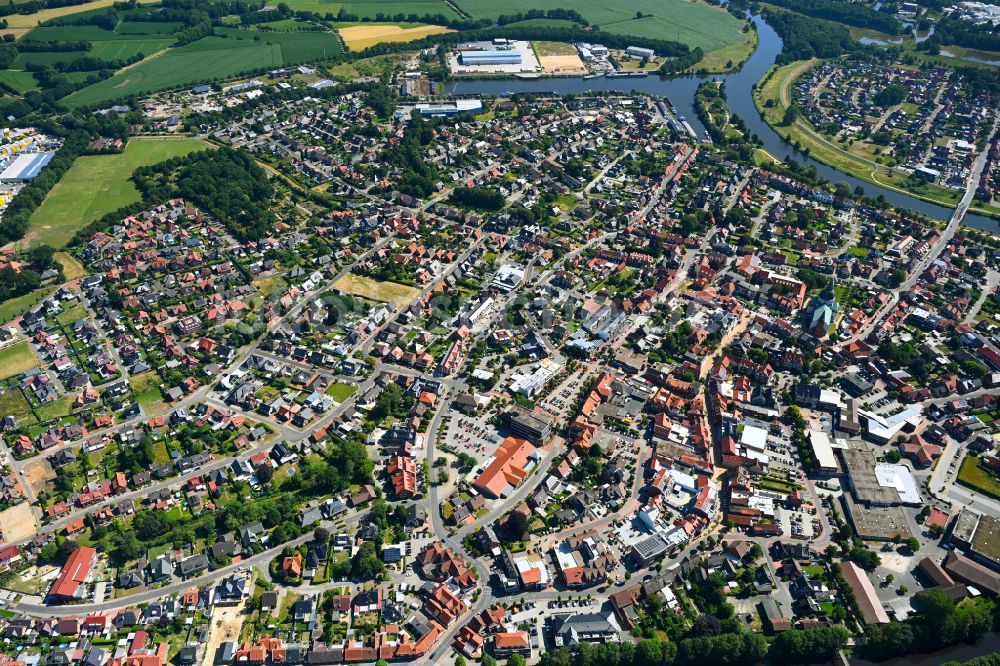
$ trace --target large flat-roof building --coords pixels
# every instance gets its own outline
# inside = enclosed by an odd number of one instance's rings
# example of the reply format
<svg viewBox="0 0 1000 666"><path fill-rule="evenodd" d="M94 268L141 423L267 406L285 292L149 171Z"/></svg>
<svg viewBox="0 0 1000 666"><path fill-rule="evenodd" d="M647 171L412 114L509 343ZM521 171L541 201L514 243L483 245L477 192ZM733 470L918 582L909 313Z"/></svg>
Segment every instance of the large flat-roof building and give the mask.
<svg viewBox="0 0 1000 666"><path fill-rule="evenodd" d="M520 406L516 406L504 416L508 428L515 437L522 437L534 443L542 443L550 438L553 427L553 418L545 413L529 410Z"/></svg>
<svg viewBox="0 0 1000 666"><path fill-rule="evenodd" d="M16 156L0 173L0 183L8 184L15 183L26 183L35 178L44 166L50 162L55 153L26 153Z"/></svg>
<svg viewBox="0 0 1000 666"><path fill-rule="evenodd" d="M810 430L808 434L810 443L813 450L815 461L817 471L821 474L826 475L836 474L838 469L836 458L831 440L827 434L820 430Z"/></svg>
<svg viewBox="0 0 1000 666"><path fill-rule="evenodd" d="M416 110L424 117L441 117L458 115L464 113L470 113L474 114L481 113L483 109L481 101L474 99L460 99L451 102L427 103L420 103L415 106Z"/></svg>
<svg viewBox="0 0 1000 666"><path fill-rule="evenodd" d="M651 58L655 56L655 51L652 49L632 45L634 46L628 46L625 50L626 54L634 57L643 58Z"/></svg>
<svg viewBox="0 0 1000 666"><path fill-rule="evenodd" d="M486 50L462 51L459 55L459 63L465 66L521 64L522 60L520 52L512 49L488 49Z"/></svg>

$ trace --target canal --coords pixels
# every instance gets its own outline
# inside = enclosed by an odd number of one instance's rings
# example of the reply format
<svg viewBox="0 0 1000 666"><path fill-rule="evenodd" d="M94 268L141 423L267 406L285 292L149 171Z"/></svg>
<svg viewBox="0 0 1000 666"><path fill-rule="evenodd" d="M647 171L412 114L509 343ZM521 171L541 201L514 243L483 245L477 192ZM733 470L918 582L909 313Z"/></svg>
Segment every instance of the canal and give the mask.
<svg viewBox="0 0 1000 666"><path fill-rule="evenodd" d="M665 97L692 126L702 139L706 131L696 116L693 106L696 89L705 80L720 79L725 82L730 109L743 119L751 133L756 134L767 151L778 158L790 157L801 163L815 167L818 174L835 183L844 182L853 190L859 185L869 197L882 196L891 206L913 210L945 221L952 215L952 209L932 203L858 179L819 162L796 150L762 120L754 104L752 92L754 85L774 63L782 47L782 41L775 31L758 15L753 18L759 37L759 46L738 73L724 75L694 76L663 78L656 76L641 78L604 78L556 77L532 79L463 79L450 82L444 91L449 95L470 95L501 96L518 93L576 94L599 91L628 93L635 91ZM967 214L963 224L996 233L1000 232L1000 222L986 216Z"/></svg>

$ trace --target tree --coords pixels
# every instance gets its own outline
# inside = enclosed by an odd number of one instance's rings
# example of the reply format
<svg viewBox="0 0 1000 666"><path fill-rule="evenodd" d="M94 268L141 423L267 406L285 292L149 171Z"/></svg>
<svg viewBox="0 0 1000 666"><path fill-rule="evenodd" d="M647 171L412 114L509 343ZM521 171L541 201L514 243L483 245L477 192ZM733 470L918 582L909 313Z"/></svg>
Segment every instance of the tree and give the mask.
<svg viewBox="0 0 1000 666"><path fill-rule="evenodd" d="M519 654L515 654L510 656L507 660L507 666L525 666L526 662L525 657Z"/></svg>
<svg viewBox="0 0 1000 666"><path fill-rule="evenodd" d="M786 109L783 115L782 122L782 126L790 126L801 116L801 108L795 103L791 103Z"/></svg>
<svg viewBox="0 0 1000 666"><path fill-rule="evenodd" d="M513 511L508 515L503 527L503 532L510 540L515 541L523 540L528 533L529 525L529 520L527 516L518 511Z"/></svg>
<svg viewBox="0 0 1000 666"><path fill-rule="evenodd" d="M330 541L331 534L328 529L321 527L317 527L314 532L314 542L324 544Z"/></svg>
<svg viewBox="0 0 1000 666"><path fill-rule="evenodd" d="M267 484L272 480L274 471L270 463L265 462L256 468L256 474L258 481L262 484Z"/></svg>
<svg viewBox="0 0 1000 666"><path fill-rule="evenodd" d="M377 555L375 543L366 541L359 548L357 552L351 559L351 571L353 576L360 580L375 580L380 578L384 572L384 565Z"/></svg>
<svg viewBox="0 0 1000 666"><path fill-rule="evenodd" d="M906 546L913 554L919 550L920 544L919 540L915 537L911 536L906 541Z"/></svg>
<svg viewBox="0 0 1000 666"><path fill-rule="evenodd" d="M718 618L709 614L701 614L695 620L689 632L689 636L715 636L722 633L722 624Z"/></svg>
<svg viewBox="0 0 1000 666"><path fill-rule="evenodd" d="M455 660L454 664L456 665L454 666L466 666L466 662L463 656L462 655L458 655Z"/></svg>
<svg viewBox="0 0 1000 666"><path fill-rule="evenodd" d="M846 645L850 634L842 625L809 630L791 630L780 633L776 636L768 654L777 663L799 664L828 662Z"/></svg>

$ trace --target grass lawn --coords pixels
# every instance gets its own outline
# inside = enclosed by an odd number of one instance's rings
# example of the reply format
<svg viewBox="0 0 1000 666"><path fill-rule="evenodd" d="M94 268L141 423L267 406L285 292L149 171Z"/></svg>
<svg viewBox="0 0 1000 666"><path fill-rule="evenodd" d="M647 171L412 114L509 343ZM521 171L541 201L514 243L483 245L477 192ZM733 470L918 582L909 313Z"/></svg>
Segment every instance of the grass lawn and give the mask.
<svg viewBox="0 0 1000 666"><path fill-rule="evenodd" d="M86 308L83 304L78 302L63 311L55 317L56 321L66 327L79 320L88 317L88 313Z"/></svg>
<svg viewBox="0 0 1000 666"><path fill-rule="evenodd" d="M378 77L393 71L395 67L395 60L393 56L376 56L353 62L332 64L324 68L331 78L342 81L349 81L355 78L365 76L374 76Z"/></svg>
<svg viewBox="0 0 1000 666"><path fill-rule="evenodd" d="M154 465L162 465L170 462L169 452L167 451L166 443L162 440L155 442L152 448Z"/></svg>
<svg viewBox="0 0 1000 666"><path fill-rule="evenodd" d="M535 51L538 56L554 56L577 55L577 50L572 44L559 42L541 41L536 41L532 43Z"/></svg>
<svg viewBox="0 0 1000 666"><path fill-rule="evenodd" d="M0 324L5 324L20 316L30 309L36 304L48 296L54 289L54 287L44 287L24 295L7 300L0 303Z"/></svg>
<svg viewBox="0 0 1000 666"><path fill-rule="evenodd" d="M30 348L27 342L23 341L0 350L0 379L5 379L20 374L37 366L39 363L38 359Z"/></svg>
<svg viewBox="0 0 1000 666"><path fill-rule="evenodd" d="M32 244L45 243L58 248L65 246L77 231L106 214L127 205L140 201L141 196L129 178L138 167L156 164L165 160L207 148L207 145L193 139L132 139L121 154L85 156L79 158L50 192L30 218L30 226L26 239Z"/></svg>
<svg viewBox="0 0 1000 666"><path fill-rule="evenodd" d="M137 401L143 409L147 416L155 416L166 410L166 403L159 387L161 377L153 370L132 377L131 382Z"/></svg>
<svg viewBox="0 0 1000 666"><path fill-rule="evenodd" d="M383 42L407 42L421 39L428 36L453 31L442 26L417 24L402 24L367 23L340 28L337 30L349 51L359 51Z"/></svg>
<svg viewBox="0 0 1000 666"><path fill-rule="evenodd" d="M7 388L0 396L0 414L13 416L18 419L19 425L23 425L28 421L34 422L35 421L29 404L20 391L16 388Z"/></svg>
<svg viewBox="0 0 1000 666"><path fill-rule="evenodd" d="M743 41L736 42L715 50L707 52L701 61L690 68L695 71L704 71L716 73L735 71L740 65L748 59L758 46L759 38L756 31L749 31Z"/></svg>
<svg viewBox="0 0 1000 666"><path fill-rule="evenodd" d="M354 385L336 382L328 387L325 393L338 403L342 403L351 397L358 388Z"/></svg>
<svg viewBox="0 0 1000 666"><path fill-rule="evenodd" d="M67 281L77 280L87 275L87 271L79 260L67 252L59 252L54 255L55 260L62 266L64 276Z"/></svg>
<svg viewBox="0 0 1000 666"><path fill-rule="evenodd" d="M979 466L979 457L966 456L962 463L958 476L959 482L989 497L1000 499L1000 481L996 476Z"/></svg>
<svg viewBox="0 0 1000 666"><path fill-rule="evenodd" d="M394 301L398 307L408 307L421 291L417 288L389 281L378 281L370 278L349 273L334 283L333 288L346 293L382 302Z"/></svg>
<svg viewBox="0 0 1000 666"><path fill-rule="evenodd" d="M747 41L748 36L740 32L744 23L721 8L712 6L700 0L633 0L629 2L608 2L604 0L578 0L570 5L593 25L604 31L617 34L677 41L708 51ZM457 7L477 18L496 18L503 14L571 7L560 0L510 0L500 3L493 0L455 0ZM637 12L641 12L643 18L636 18Z"/></svg>
<svg viewBox="0 0 1000 666"><path fill-rule="evenodd" d="M36 408L36 413L41 421L45 421L66 416L70 414L75 396L68 395Z"/></svg>

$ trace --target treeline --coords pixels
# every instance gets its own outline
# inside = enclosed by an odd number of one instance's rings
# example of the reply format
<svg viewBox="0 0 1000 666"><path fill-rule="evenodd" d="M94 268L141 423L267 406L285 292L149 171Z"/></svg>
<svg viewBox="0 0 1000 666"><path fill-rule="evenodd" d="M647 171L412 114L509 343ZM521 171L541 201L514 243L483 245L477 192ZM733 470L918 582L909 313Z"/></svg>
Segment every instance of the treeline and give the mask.
<svg viewBox="0 0 1000 666"><path fill-rule="evenodd" d="M492 211L499 211L504 207L506 200L504 196L498 191L492 188L474 187L460 187L453 190L450 196L450 200L458 205L481 210Z"/></svg>
<svg viewBox="0 0 1000 666"><path fill-rule="evenodd" d="M629 642L601 644L581 643L574 651L564 647L548 651L541 656L540 666L688 666L756 664L766 658L774 664L800 664L829 662L847 643L850 633L840 625L810 630L792 630L778 634L770 647L763 636L746 632L731 633L682 639L678 643L659 638L641 640L636 643Z"/></svg>
<svg viewBox="0 0 1000 666"><path fill-rule="evenodd" d="M904 33L904 28L901 22L889 13L877 11L865 4L857 3L841 2L837 0L769 0L769 3L802 14L815 18L827 20L863 28L868 28L895 35Z"/></svg>
<svg viewBox="0 0 1000 666"><path fill-rule="evenodd" d="M58 62L51 64L29 63L25 66L25 70L33 73L43 88L49 88L66 84L73 85L68 79L58 77L58 73L108 70L107 75L111 74L116 70L140 61L146 56L140 52L126 59L105 60L92 56L84 56L71 60Z"/></svg>
<svg viewBox="0 0 1000 666"><path fill-rule="evenodd" d="M0 44L0 69L6 69L17 59L19 52L17 48L14 44L4 42Z"/></svg>
<svg viewBox="0 0 1000 666"><path fill-rule="evenodd" d="M92 43L85 41L32 41L22 40L16 44L16 48L20 53L39 52L66 52L89 51L92 49Z"/></svg>
<svg viewBox="0 0 1000 666"><path fill-rule="evenodd" d="M57 151L47 166L14 197L0 221L0 245L19 240L24 236L28 228L31 215L42 202L53 186L57 183L79 155L83 154L91 141L91 136L86 131L73 131L65 138L63 146Z"/></svg>
<svg viewBox="0 0 1000 666"><path fill-rule="evenodd" d="M783 48L776 60L777 64L785 64L798 60L806 60L814 57L825 58L837 57L854 50L856 45L847 28L841 25L789 12L764 9L763 15L768 24L779 34L783 41Z"/></svg>
<svg viewBox="0 0 1000 666"><path fill-rule="evenodd" d="M277 218L268 206L274 194L274 189L264 172L247 152L226 148L216 150L201 151L136 170L132 178L146 202L162 202L174 198L183 198L215 216L235 236L242 240L257 240L271 233Z"/></svg>
<svg viewBox="0 0 1000 666"><path fill-rule="evenodd" d="M663 74L671 74L684 71L694 66L703 59L704 53L701 47L696 47L685 54L675 58L666 60L658 71Z"/></svg>
<svg viewBox="0 0 1000 666"><path fill-rule="evenodd" d="M869 626L866 631L866 642L859 650L867 659L882 660L918 653L932 652L958 643L975 641L992 628L993 620L989 607L981 603L969 603L958 606L939 590L933 589L918 594L915 598L918 614L908 621Z"/></svg>
<svg viewBox="0 0 1000 666"><path fill-rule="evenodd" d="M636 643L630 642L599 644L581 643L575 651L563 647L545 652L541 657L540 666L704 666L708 664L727 666L756 664L766 657L768 652L767 642L762 635L742 632L682 639L676 643L663 638L642 639Z"/></svg>
<svg viewBox="0 0 1000 666"><path fill-rule="evenodd" d="M6 5L0 5L0 16L9 16L15 14L33 14L43 9L58 8L86 4L92 0L30 0L27 2L22 2L15 4L11 1Z"/></svg>
<svg viewBox="0 0 1000 666"><path fill-rule="evenodd" d="M1000 34L983 27L976 26L963 20L943 16L936 22L934 35L926 41L935 44L953 45L982 50L1000 51ZM930 46L924 43L924 48Z"/></svg>
<svg viewBox="0 0 1000 666"><path fill-rule="evenodd" d="M419 16L415 13L405 14L401 12L390 14L379 12L372 16L359 16L351 13L341 7L337 14L327 13L322 16L301 11L297 14L338 22L417 22L441 25L460 31L506 25L527 20L543 19L571 21L586 26L588 21L575 10L569 9L530 10L526 12L502 15L494 19L472 19L450 18L442 14L426 14Z"/></svg>

